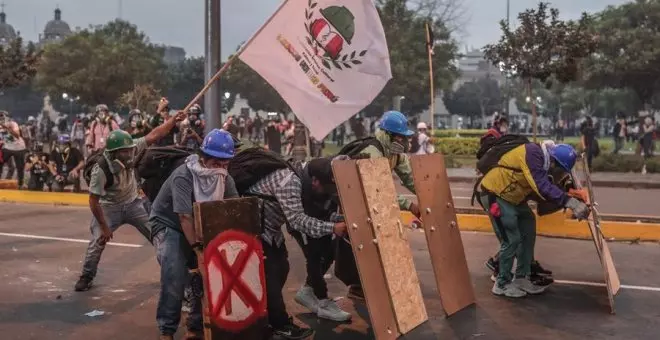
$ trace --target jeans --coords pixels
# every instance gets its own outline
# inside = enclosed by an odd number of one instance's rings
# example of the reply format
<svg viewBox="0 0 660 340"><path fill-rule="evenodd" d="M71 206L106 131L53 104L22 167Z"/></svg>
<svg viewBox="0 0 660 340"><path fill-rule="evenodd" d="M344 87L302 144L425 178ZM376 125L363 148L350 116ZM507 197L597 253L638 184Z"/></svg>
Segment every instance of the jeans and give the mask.
<svg viewBox="0 0 660 340"><path fill-rule="evenodd" d="M52 191L57 192L63 192L67 185L73 185L74 192L80 192L81 190L80 185L81 187L80 181L81 181L80 177L82 174L81 170L78 173L78 177L74 178L71 173L61 175L64 177L62 182L55 180L52 185Z"/></svg>
<svg viewBox="0 0 660 340"><path fill-rule="evenodd" d="M148 219L148 215L143 206L142 200L138 198L132 202L126 204L108 205L102 206L104 215L109 228L114 232L123 224L128 224L134 226L147 240L151 241L150 231L147 225ZM101 256L105 248L105 244L100 244L99 240L102 235L101 227L96 218L92 217L90 228L92 236L87 249L82 270L82 275L93 279L96 275Z"/></svg>
<svg viewBox="0 0 660 340"><path fill-rule="evenodd" d="M524 202L516 206L498 197L486 195L482 195L480 199L484 207L489 207L494 203L500 207L500 217L492 216L489 212L489 217L496 235L500 241L499 262L499 272L497 278L497 285L503 287L513 279L511 273L513 266L514 258L517 258L517 266L515 274L515 278L521 278L529 276L531 263L533 259L536 234L535 215L529 207L526 202Z"/></svg>
<svg viewBox="0 0 660 340"><path fill-rule="evenodd" d="M200 274L190 274L187 258L188 251L182 246L187 242L183 234L171 228L166 227L154 236L153 241L158 261L161 267L160 283L161 287L156 315L157 322L159 330L162 335L172 335L176 333L181 317L181 311L184 295L184 291L187 287L191 287L190 311L186 323L188 330L195 332L203 331L202 314L202 304L203 288Z"/></svg>
<svg viewBox="0 0 660 340"><path fill-rule="evenodd" d="M334 260L334 253L332 235L328 235L317 239L308 237L297 231L290 232L298 243L303 251L306 261L306 270L307 272L306 285L312 288L317 298L322 300L328 298L328 293L327 284L324 278L325 273L328 271Z"/></svg>
<svg viewBox="0 0 660 340"><path fill-rule="evenodd" d="M24 181L25 167L25 158L26 150L15 151L6 149L3 149L2 152L3 156L3 160L5 164L9 164L10 159L13 158L16 168L17 175L18 179L18 184L19 188L23 186ZM8 179L10 179L14 176L12 172L10 177L10 172L8 172Z"/></svg>
<svg viewBox="0 0 660 340"><path fill-rule="evenodd" d="M262 242L264 253L264 263L266 283L267 299L267 305L269 324L275 329L279 329L286 325L290 324L289 316L286 310L286 306L284 301L282 292L288 276L289 270L288 253L285 243L279 247L270 245L266 242Z"/></svg>

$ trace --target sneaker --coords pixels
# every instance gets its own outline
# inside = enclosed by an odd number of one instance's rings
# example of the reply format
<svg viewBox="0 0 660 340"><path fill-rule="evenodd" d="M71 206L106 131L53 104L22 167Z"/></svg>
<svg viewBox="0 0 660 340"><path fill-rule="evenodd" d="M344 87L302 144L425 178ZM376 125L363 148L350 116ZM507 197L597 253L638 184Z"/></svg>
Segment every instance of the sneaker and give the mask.
<svg viewBox="0 0 660 340"><path fill-rule="evenodd" d="M351 313L346 312L339 308L335 301L328 299L324 299L319 301L318 306L317 316L320 318L326 319L338 322L344 322L349 321L352 317Z"/></svg>
<svg viewBox="0 0 660 340"><path fill-rule="evenodd" d="M539 286L547 286L553 283L555 281L551 277L543 275L531 274L530 276L530 280L534 285Z"/></svg>
<svg viewBox="0 0 660 340"><path fill-rule="evenodd" d="M315 333L312 329L299 327L292 322L278 329L273 329L273 335L274 335L280 338L287 339L304 339L310 337Z"/></svg>
<svg viewBox="0 0 660 340"><path fill-rule="evenodd" d="M496 273L492 273L494 274L491 274L490 279L492 282L496 282L497 281L497 277Z"/></svg>
<svg viewBox="0 0 660 340"><path fill-rule="evenodd" d="M82 275L76 283L75 286L75 291L80 292L89 290L92 286L92 284L93 278L83 275Z"/></svg>
<svg viewBox="0 0 660 340"><path fill-rule="evenodd" d="M519 289L529 294L534 294L532 295L544 293L543 292L545 291L545 287L535 285L528 279L530 278L517 278L513 280L513 284Z"/></svg>
<svg viewBox="0 0 660 340"><path fill-rule="evenodd" d="M295 296L294 301L310 310L313 313L317 313L319 305L319 300L315 295L311 287L305 285L299 289Z"/></svg>
<svg viewBox="0 0 660 340"><path fill-rule="evenodd" d="M532 261L530 268L531 273L534 274L551 275L553 274L552 271L546 269L542 267L538 261Z"/></svg>
<svg viewBox="0 0 660 340"><path fill-rule="evenodd" d="M364 293L363 289L362 289L361 285L350 285L349 288L347 296L348 298L358 300L365 300Z"/></svg>
<svg viewBox="0 0 660 340"><path fill-rule="evenodd" d="M519 298L524 297L528 294L526 292L518 288L512 283L507 283L504 287L500 287L496 282L492 289L492 294L499 296L503 296L513 298Z"/></svg>
<svg viewBox="0 0 660 340"><path fill-rule="evenodd" d="M499 268L499 262L494 259L495 258L490 257L485 263L485 266L490 270L494 272L498 272Z"/></svg>

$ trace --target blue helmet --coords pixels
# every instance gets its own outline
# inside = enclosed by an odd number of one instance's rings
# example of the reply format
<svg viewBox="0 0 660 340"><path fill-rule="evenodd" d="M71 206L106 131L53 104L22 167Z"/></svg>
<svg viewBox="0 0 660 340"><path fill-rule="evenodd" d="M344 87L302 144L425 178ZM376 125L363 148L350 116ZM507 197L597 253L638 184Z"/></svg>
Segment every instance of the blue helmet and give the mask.
<svg viewBox="0 0 660 340"><path fill-rule="evenodd" d="M234 143L232 136L229 132L221 129L213 129L205 137L201 146L201 150L204 154L214 158L225 159L233 158L234 154L235 154Z"/></svg>
<svg viewBox="0 0 660 340"><path fill-rule="evenodd" d="M57 140L59 144L65 144L70 143L70 136L67 134L60 134Z"/></svg>
<svg viewBox="0 0 660 340"><path fill-rule="evenodd" d="M405 116L401 112L395 111L387 111L383 116L380 121L379 128L385 131L395 134L406 136L411 136L415 133L408 128L408 122Z"/></svg>
<svg viewBox="0 0 660 340"><path fill-rule="evenodd" d="M577 157L577 153L574 148L570 145L566 144L559 144L549 149L549 154L562 168L568 172L570 172L574 166L576 162Z"/></svg>

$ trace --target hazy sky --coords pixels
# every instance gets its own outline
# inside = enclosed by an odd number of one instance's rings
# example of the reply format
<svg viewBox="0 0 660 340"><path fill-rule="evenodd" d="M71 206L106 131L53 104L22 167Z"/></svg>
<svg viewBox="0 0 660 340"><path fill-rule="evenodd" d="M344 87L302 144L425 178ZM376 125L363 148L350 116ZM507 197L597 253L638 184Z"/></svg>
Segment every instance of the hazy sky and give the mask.
<svg viewBox="0 0 660 340"><path fill-rule="evenodd" d="M72 27L86 27L92 24L101 24L119 17L121 4L121 17L135 24L149 36L153 42L184 47L189 55L202 55L204 51L203 37L204 9L204 0L0 0L6 4L7 21L28 40L36 40L48 21L54 18L54 8L59 5L62 12L62 18ZM226 56L235 50L237 46L254 32L276 8L281 0L222 0L223 56ZM506 0L463 0L466 10L465 25L461 42L464 45L479 47L499 39L498 21L506 16ZM582 11L597 11L611 4L621 4L626 0L550 0L553 6L559 8L563 18L577 18ZM536 0L511 0L511 18L514 23L517 13L538 3Z"/></svg>

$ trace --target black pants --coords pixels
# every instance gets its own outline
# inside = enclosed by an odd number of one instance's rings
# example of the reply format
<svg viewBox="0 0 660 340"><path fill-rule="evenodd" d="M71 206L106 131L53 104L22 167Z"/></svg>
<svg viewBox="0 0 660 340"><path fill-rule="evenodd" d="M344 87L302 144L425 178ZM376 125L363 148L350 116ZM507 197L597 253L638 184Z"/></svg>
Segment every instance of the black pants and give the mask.
<svg viewBox="0 0 660 340"><path fill-rule="evenodd" d="M351 245L348 240L348 236L345 236L346 240L342 237L337 237L334 242L335 252L335 276L347 286L356 285L361 285L361 282L356 262Z"/></svg>
<svg viewBox="0 0 660 340"><path fill-rule="evenodd" d="M312 288L317 298L322 300L328 298L328 293L327 284L323 277L334 261L334 253L332 235L328 235L317 239L309 237L304 237L300 232L294 231L290 231L291 235L295 238L303 251L306 261L306 269L307 273L306 284Z"/></svg>
<svg viewBox="0 0 660 340"><path fill-rule="evenodd" d="M266 282L267 300L267 304L269 323L274 329L278 329L290 323L282 292L288 276L289 270L288 253L285 243L279 247L270 245L266 242L262 242L264 251L264 265Z"/></svg>
<svg viewBox="0 0 660 340"><path fill-rule="evenodd" d="M15 163L18 180L18 184L19 188L23 186L25 170L25 156L26 150L15 151L13 150L3 149L2 151L4 164L9 164L10 159L13 158Z"/></svg>

